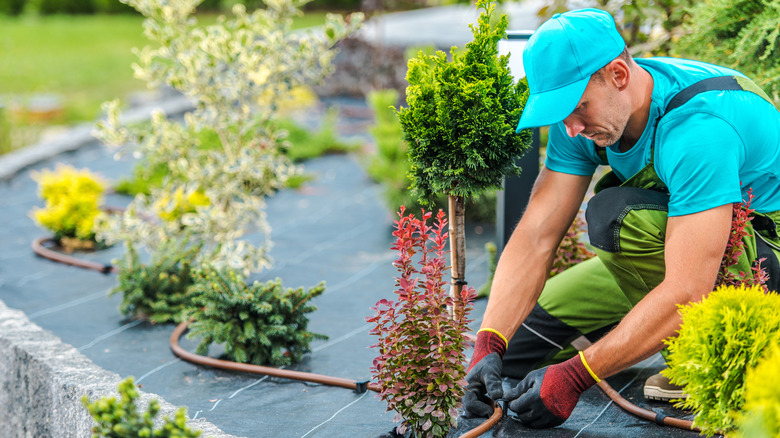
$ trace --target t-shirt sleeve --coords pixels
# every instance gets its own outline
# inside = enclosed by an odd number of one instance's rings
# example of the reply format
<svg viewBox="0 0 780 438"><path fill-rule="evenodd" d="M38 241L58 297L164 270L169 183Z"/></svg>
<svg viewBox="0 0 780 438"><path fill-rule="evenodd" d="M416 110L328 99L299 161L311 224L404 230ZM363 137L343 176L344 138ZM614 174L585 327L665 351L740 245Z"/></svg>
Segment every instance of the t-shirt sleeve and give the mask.
<svg viewBox="0 0 780 438"><path fill-rule="evenodd" d="M574 138L570 137L565 131L563 123L558 123L550 126L549 131L545 165L549 169L562 173L587 176L592 175L599 164L605 164L599 158L595 151L594 145L589 141L579 136Z"/></svg>
<svg viewBox="0 0 780 438"><path fill-rule="evenodd" d="M742 201L739 171L744 158L744 143L732 125L715 115L700 111L684 111L666 120L658 127L655 166L661 180L665 182L670 191L669 216L678 216L696 213L723 205Z"/></svg>

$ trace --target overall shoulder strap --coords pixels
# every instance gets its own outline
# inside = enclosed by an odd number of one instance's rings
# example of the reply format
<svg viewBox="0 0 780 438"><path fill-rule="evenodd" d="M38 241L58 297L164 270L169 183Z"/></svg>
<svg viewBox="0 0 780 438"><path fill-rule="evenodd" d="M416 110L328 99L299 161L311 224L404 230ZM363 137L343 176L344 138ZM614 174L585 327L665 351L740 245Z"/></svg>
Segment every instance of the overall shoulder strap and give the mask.
<svg viewBox="0 0 780 438"><path fill-rule="evenodd" d="M677 93L671 100L661 115L662 116L672 110L681 106L698 94L703 92L717 90L743 90L742 86L739 84L734 76L719 76L701 80L685 88Z"/></svg>
<svg viewBox="0 0 780 438"><path fill-rule="evenodd" d="M741 90L751 92L772 103L768 96L764 91L748 78L737 76L718 76L701 80L683 89L674 96L669 103L662 114L662 116L672 110L681 106L698 94L703 92L717 90Z"/></svg>

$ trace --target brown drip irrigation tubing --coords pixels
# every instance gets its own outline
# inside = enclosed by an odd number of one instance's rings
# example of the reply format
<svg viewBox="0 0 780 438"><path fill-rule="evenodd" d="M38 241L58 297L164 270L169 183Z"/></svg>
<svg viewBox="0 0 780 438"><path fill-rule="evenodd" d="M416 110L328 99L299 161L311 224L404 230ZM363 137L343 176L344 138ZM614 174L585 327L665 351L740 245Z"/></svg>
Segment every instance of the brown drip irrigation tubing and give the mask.
<svg viewBox="0 0 780 438"><path fill-rule="evenodd" d="M55 243L54 239L44 237L35 239L32 243L32 248L35 254L47 259L61 263L87 269L89 269L104 273L118 273L118 269L110 264L103 264L96 262L80 259L76 257L70 256L46 247L46 244L51 244Z"/></svg>
<svg viewBox="0 0 780 438"><path fill-rule="evenodd" d="M260 366L252 364L240 363L217 359L192 353L186 350L179 345L178 341L187 329L189 324L185 321L180 323L174 330L170 337L170 347L175 355L187 361L200 365L246 373L266 375L294 380L318 383L325 385L341 387L361 392L368 390L379 392L380 388L376 383L364 382L312 373L278 369L273 367ZM484 423L460 436L464 438L471 438L478 437L491 429L503 416L503 412L500 406L496 405L494 412Z"/></svg>
<svg viewBox="0 0 780 438"><path fill-rule="evenodd" d="M174 330L170 337L170 347L175 355L187 361L205 366L247 373L267 375L277 377L351 389L360 392L367 390L378 392L380 387L376 384L369 382L358 382L353 380L305 372L294 371L216 359L191 353L180 346L178 341L187 329L189 322L182 322ZM663 426L668 426L700 432L698 428L694 427L691 421L666 416L637 406L626 400L604 380L597 384L614 403L631 414ZM118 273L118 269L110 264L106 265L97 262L87 261L46 248L45 244L55 242L50 238L41 237L34 240L32 244L33 251L38 255L52 261L105 273ZM462 438L473 438L478 437L490 430L504 415L503 408L496 402L492 416L475 428L461 435Z"/></svg>
<svg viewBox="0 0 780 438"><path fill-rule="evenodd" d="M641 418L651 421L663 426L669 426L687 430L691 430L701 432L701 430L693 425L692 421L666 416L659 413L642 408L633 404L625 399L604 380L601 380L597 385L604 391L606 395L620 407L629 413Z"/></svg>

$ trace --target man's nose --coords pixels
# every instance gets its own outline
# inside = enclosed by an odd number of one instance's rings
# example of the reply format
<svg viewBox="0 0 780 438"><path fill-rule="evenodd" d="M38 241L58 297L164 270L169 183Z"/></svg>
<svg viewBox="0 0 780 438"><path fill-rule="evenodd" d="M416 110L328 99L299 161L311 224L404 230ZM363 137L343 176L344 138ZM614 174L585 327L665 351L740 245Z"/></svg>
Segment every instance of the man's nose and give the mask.
<svg viewBox="0 0 780 438"><path fill-rule="evenodd" d="M566 130L567 134L571 137L575 137L583 131L585 127L584 124L575 117L570 116L563 120Z"/></svg>

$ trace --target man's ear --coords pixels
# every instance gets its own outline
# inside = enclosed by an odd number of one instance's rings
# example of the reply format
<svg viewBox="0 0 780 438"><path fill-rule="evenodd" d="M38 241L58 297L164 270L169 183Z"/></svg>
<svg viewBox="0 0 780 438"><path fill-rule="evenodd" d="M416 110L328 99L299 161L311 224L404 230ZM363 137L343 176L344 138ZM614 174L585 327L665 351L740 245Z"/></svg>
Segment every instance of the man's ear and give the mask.
<svg viewBox="0 0 780 438"><path fill-rule="evenodd" d="M627 63L622 58L617 58L608 64L607 70L609 74L609 79L618 90L619 91L623 91L628 85L631 75L631 71Z"/></svg>

